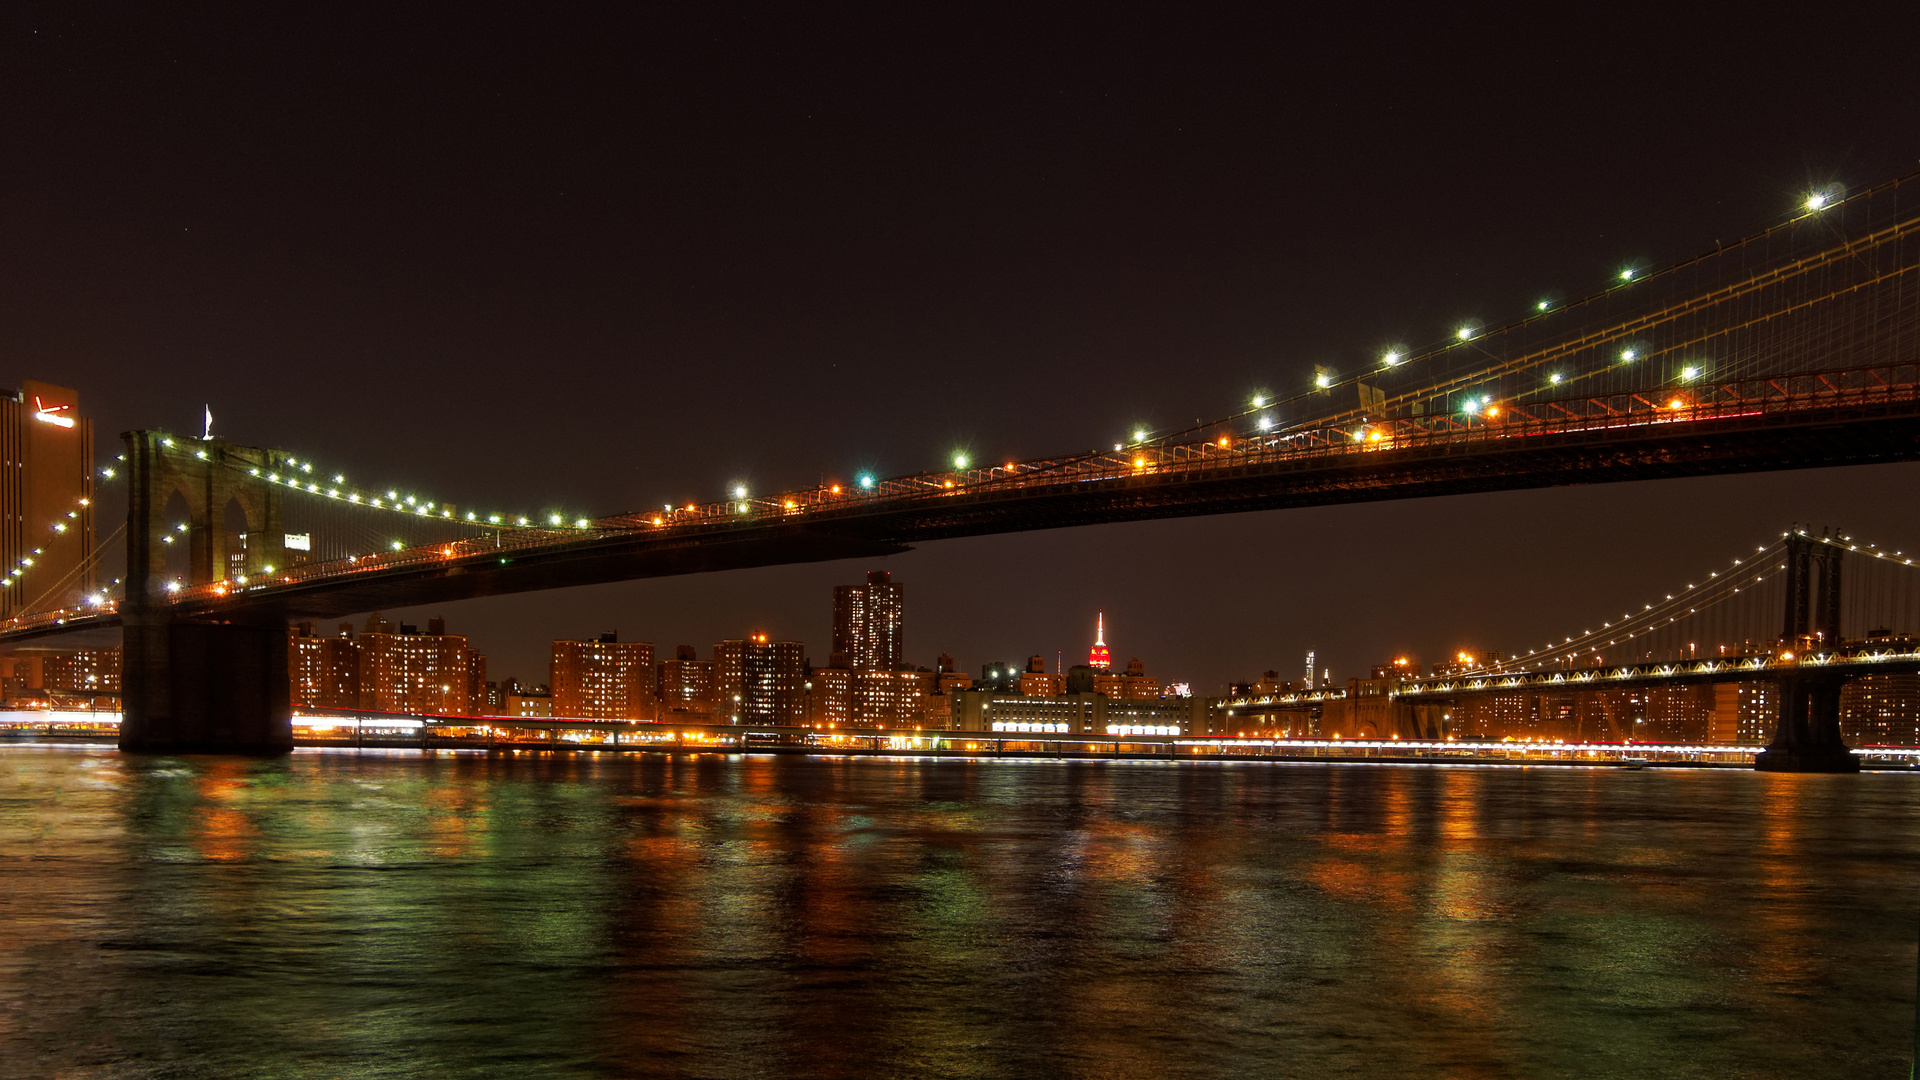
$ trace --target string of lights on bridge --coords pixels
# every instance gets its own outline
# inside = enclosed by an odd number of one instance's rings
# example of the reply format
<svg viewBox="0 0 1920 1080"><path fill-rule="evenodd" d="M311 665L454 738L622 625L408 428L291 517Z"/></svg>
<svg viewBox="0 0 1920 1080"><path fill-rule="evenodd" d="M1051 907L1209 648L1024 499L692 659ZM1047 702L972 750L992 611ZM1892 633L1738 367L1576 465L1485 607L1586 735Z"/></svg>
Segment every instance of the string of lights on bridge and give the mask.
<svg viewBox="0 0 1920 1080"><path fill-rule="evenodd" d="M414 494L403 494L396 488L383 492L350 484L343 472L333 472L330 481L313 477L327 477L328 470L315 471L316 462L288 455L284 458L285 474L274 468L246 467L247 475L285 489L358 507L415 518L423 518L496 529L590 529L594 523L589 519L550 512L543 516L522 514L469 512L459 516L451 504L437 504L437 500ZM200 460L214 460L206 449L195 449L194 456ZM163 447L175 447L174 438L162 438ZM217 463L238 470L238 464L222 460Z"/></svg>
<svg viewBox="0 0 1920 1080"><path fill-rule="evenodd" d="M1754 555L1733 559L1727 572L1710 571L1706 580L1687 583L1680 592L1664 594L1662 599L1644 603L1640 612L1625 611L1618 622L1605 620L1600 631L1585 630L1502 662L1505 666L1522 667L1530 663L1583 653L1595 648L1616 645L1648 633L1727 600L1787 569L1783 562L1756 571L1753 565L1769 561L1795 535L1833 545L1843 545L1849 553L1864 552L1888 564L1912 568L1916 559L1904 555L1904 549L1891 551L1872 543L1862 544L1845 535L1814 536L1803 528L1781 533L1781 538L1769 544L1758 546ZM1699 590L1735 580L1742 582L1705 601L1698 599ZM1685 613L1670 614L1685 604ZM1754 575L1750 582L1745 579L1747 572Z"/></svg>
<svg viewBox="0 0 1920 1080"><path fill-rule="evenodd" d="M436 520L488 529L594 529L593 519L550 513L542 515L467 512L461 515L450 505L392 487L383 492L350 484L343 472L316 471L317 462L286 455L285 469L246 467L247 475L281 488L351 506L410 518ZM1539 300L1528 315L1505 326L1458 325L1442 342L1418 351L1397 345L1382 352L1377 369L1343 378L1320 368L1309 391L1279 400L1258 393L1251 398L1251 407L1206 427L1251 419L1254 431L1271 434L1277 425L1274 410L1359 381L1375 371L1401 368L1446 355L1458 347L1596 301L1624 287L1654 280L1674 270L1674 266L1652 272L1635 263L1618 269L1600 291L1566 302ZM1808 195L1791 221L1800 221L1847 201L1844 190L1835 185ZM1498 416L1499 406L1491 395L1465 395L1460 410L1467 415ZM1158 434L1144 426L1132 430L1131 445L1143 447L1194 433L1200 428ZM744 483L731 484L729 513L750 511L748 487ZM881 482L872 472L860 472L853 481L856 491L871 494ZM1642 358L1642 350L1630 345L1617 352L1617 364L1630 364ZM1679 381L1692 382L1705 372L1698 364L1686 364L1677 372ZM954 451L950 463L962 473L974 463L965 449ZM7 588L33 563L27 555L3 580ZM1558 385L1567 377L1557 372L1547 374L1548 385ZM1536 658L1562 648L1551 646L1525 655ZM195 458L214 460L206 448L195 448ZM1357 440L1369 437L1364 425L1353 434ZM1127 450L1127 439L1113 445L1116 452ZM176 440L164 436L161 444L172 449ZM396 539L390 546L396 552L406 546ZM690 512L699 508L690 503L677 509ZM654 516L651 523L665 525L665 518ZM664 505L668 515L676 512L674 504ZM64 531L65 523L55 523L55 531ZM241 468L235 463L220 461L229 468ZM114 471L110 467L101 473L110 478ZM841 494L837 483L830 491Z"/></svg>
<svg viewBox="0 0 1920 1080"><path fill-rule="evenodd" d="M1399 369L1448 355L1457 348L1600 300L1628 286L1646 283L1667 275L1684 262L1653 271L1634 263L1614 271L1601 289L1572 300L1540 299L1526 316L1500 327L1466 323L1456 326L1438 343L1417 351L1398 344L1380 354L1378 367L1342 378L1323 368L1316 373L1311 390L1279 399L1262 393L1251 396L1250 406L1222 419L1175 431L1156 432L1142 424L1113 446L1115 453L1160 444L1218 426L1249 421L1253 430L1266 437L1287 431L1274 416L1279 409L1358 382L1380 371ZM595 520L549 512L543 515L468 512L461 516L450 506L396 489L382 491L349 485L344 473L334 472L330 482L314 478L328 475L312 461L286 457L286 472L248 468L250 476L283 488L360 507L413 518L428 518L493 529L593 529ZM1830 185L1807 195L1787 221L1788 225L1834 208L1849 199L1841 185ZM1466 394L1460 398L1460 412L1467 416L1498 417L1501 404L1490 394ZM739 481L729 484L727 513L750 513L750 487ZM858 494L873 494L885 482L870 470L856 473L851 485ZM1691 384L1707 373L1701 362L1685 362L1675 372L1675 381ZM1646 357L1648 350L1628 343L1615 353L1615 366L1632 364ZM649 518L653 526L665 525L672 514L701 510L697 503L666 504L664 514ZM974 465L974 455L964 448L954 450L949 460L953 469L963 473ZM1351 434L1357 440L1383 437L1363 424ZM1571 377L1559 371L1546 375L1548 386L1559 386ZM834 496L842 493L839 483L827 486ZM945 484L951 488L966 481L959 476ZM1671 407L1684 407L1685 399L1675 399ZM207 450L196 450L196 456L208 460ZM398 551L405 546L396 540L390 547Z"/></svg>
<svg viewBox="0 0 1920 1080"><path fill-rule="evenodd" d="M28 571L38 564L36 560L44 556L45 547L34 547L0 575L0 589L10 589L24 585ZM86 494L77 497L72 506L48 526L48 531L55 537L64 535L77 525L81 514L94 503L94 499ZM111 587L120 585L120 579L114 578L110 587L86 594L85 599L90 606L98 606L106 603L110 596ZM116 468L111 465L95 467L95 474L109 482L118 476ZM99 553L99 548L86 554L87 559L94 559ZM104 548L105 542L98 546Z"/></svg>
<svg viewBox="0 0 1920 1080"><path fill-rule="evenodd" d="M1340 376L1325 368L1317 369L1310 389L1291 396L1275 397L1264 392L1251 395L1249 406L1220 419L1176 430L1158 431L1141 424L1111 448L1117 453L1143 449L1230 425L1248 424L1256 437L1276 437L1295 429L1275 418L1279 410L1357 383L1384 371L1399 370L1452 354L1456 349L1498 334L1509 332L1609 297L1621 289L1657 280L1696 260L1690 258L1656 270L1635 262L1618 268L1595 292L1565 301L1546 297L1535 301L1526 315L1505 325L1458 324L1435 344L1417 350L1397 343L1378 354L1378 365L1354 375ZM1844 186L1836 183L1808 193L1785 220L1747 239L1763 237L1777 229L1819 215L1850 200ZM1502 404L1491 394L1466 394L1459 396L1459 413L1466 417L1498 418ZM1707 362L1699 358L1679 361L1669 381L1682 385L1693 384L1710 373ZM1638 343L1625 343L1612 353L1611 370L1644 361L1654 351ZM730 511L748 512L749 487L742 482L729 484ZM857 493L870 493L885 482L868 470L855 475L852 485ZM954 471L963 472L974 466L975 456L965 448L956 448L948 459ZM1587 376L1552 370L1543 377L1547 388L1555 388ZM1363 423L1350 434L1355 441L1382 440L1382 432ZM1690 402L1681 395L1666 404L1669 408L1682 409ZM1744 240L1716 248L1716 254L1739 246ZM664 504L666 514L677 512L675 504ZM677 507L682 511L699 509L695 503ZM830 486L834 495L842 493L838 484ZM666 519L655 517L654 525L664 524Z"/></svg>
<svg viewBox="0 0 1920 1080"><path fill-rule="evenodd" d="M1548 298L1536 301L1530 314L1503 326L1484 326L1474 323L1461 323L1436 344L1417 350L1394 344L1380 353L1378 365L1364 372L1341 378L1326 368L1317 368L1310 390L1281 398L1262 393L1251 395L1250 406L1218 421L1158 434L1144 426L1134 428L1129 439L1114 443L1113 450L1120 452L1194 434L1204 428L1250 420L1259 433L1273 432L1278 425L1274 411L1359 382L1380 372L1399 369L1450 354L1455 349L1495 334L1508 332L1604 298L1625 287L1656 280L1692 259L1655 271L1649 271L1634 263L1618 269L1601 289L1586 296L1563 302ZM1848 200L1843 185L1833 184L1808 194L1785 223L1799 222L1833 208ZM1499 406L1491 395L1464 395L1459 410L1467 416L1499 416ZM1672 381L1684 384L1694 382L1707 373L1702 361L1681 362ZM1628 344L1615 353L1615 366L1630 365L1644 358L1648 350ZM1571 379L1565 372L1548 372L1546 386L1557 387ZM1357 441L1371 435L1363 425L1352 434ZM964 468L965 454L956 455L956 467ZM1685 401L1675 401L1671 405L1679 408Z"/></svg>

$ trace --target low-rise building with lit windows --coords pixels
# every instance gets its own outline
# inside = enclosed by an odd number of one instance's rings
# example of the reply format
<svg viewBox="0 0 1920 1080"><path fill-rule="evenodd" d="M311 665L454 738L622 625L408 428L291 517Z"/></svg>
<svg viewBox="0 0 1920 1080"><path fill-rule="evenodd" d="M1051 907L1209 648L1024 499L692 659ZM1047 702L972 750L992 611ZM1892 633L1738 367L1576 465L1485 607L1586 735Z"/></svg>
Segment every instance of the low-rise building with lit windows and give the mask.
<svg viewBox="0 0 1920 1080"><path fill-rule="evenodd" d="M1200 698L1141 700L1114 700L1101 693L1072 693L1049 698L1007 694L984 690L956 690L951 694L953 730L1014 733L1091 735L1128 734L1182 735L1205 731L1207 700Z"/></svg>

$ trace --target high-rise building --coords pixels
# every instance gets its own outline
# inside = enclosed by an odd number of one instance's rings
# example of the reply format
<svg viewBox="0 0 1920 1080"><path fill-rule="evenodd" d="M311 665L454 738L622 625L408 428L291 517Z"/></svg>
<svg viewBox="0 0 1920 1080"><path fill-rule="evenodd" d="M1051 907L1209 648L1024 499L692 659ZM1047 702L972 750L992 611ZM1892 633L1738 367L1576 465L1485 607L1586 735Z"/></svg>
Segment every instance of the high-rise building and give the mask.
<svg viewBox="0 0 1920 1080"><path fill-rule="evenodd" d="M395 626L376 613L369 618L366 631L357 640L360 708L374 711L450 715L473 715L484 693L486 659L468 646L466 637L446 634L444 619L431 619L425 635L412 625Z"/></svg>
<svg viewBox="0 0 1920 1080"><path fill-rule="evenodd" d="M657 691L662 721L711 722L716 712L716 681L714 661L698 661L696 648L688 645L678 645L675 650L674 659L660 663L657 678Z"/></svg>
<svg viewBox="0 0 1920 1080"><path fill-rule="evenodd" d="M290 703L297 707L350 710L360 708L360 681L359 644L350 623L339 623L337 637L317 635L312 623L300 623L289 630L289 659Z"/></svg>
<svg viewBox="0 0 1920 1080"><path fill-rule="evenodd" d="M865 585L836 586L834 592L831 658L828 666L859 670L895 671L904 666L902 641L904 585L892 582L888 571L872 571L867 574Z"/></svg>
<svg viewBox="0 0 1920 1080"><path fill-rule="evenodd" d="M650 642L619 642L617 633L607 633L589 641L557 640L551 644L550 679L553 707L557 716L577 719L651 721L657 713L654 685L653 647Z"/></svg>
<svg viewBox="0 0 1920 1080"><path fill-rule="evenodd" d="M94 559L92 421L79 414L79 395L74 390L28 380L18 391L0 391L0 574L0 617L79 606L95 591L98 577Z"/></svg>
<svg viewBox="0 0 1920 1080"><path fill-rule="evenodd" d="M322 679L323 663L323 638L315 636L312 622L304 622L289 627L288 654L289 700L294 707L313 706Z"/></svg>
<svg viewBox="0 0 1920 1080"><path fill-rule="evenodd" d="M806 707L806 662L804 645L791 641L769 641L765 633L717 643L714 648L718 708L717 719L722 723L799 725L804 720Z"/></svg>
<svg viewBox="0 0 1920 1080"><path fill-rule="evenodd" d="M1111 668L1111 651L1104 641L1104 611L1097 614L1096 641L1090 651L1087 666L1099 671L1105 671Z"/></svg>

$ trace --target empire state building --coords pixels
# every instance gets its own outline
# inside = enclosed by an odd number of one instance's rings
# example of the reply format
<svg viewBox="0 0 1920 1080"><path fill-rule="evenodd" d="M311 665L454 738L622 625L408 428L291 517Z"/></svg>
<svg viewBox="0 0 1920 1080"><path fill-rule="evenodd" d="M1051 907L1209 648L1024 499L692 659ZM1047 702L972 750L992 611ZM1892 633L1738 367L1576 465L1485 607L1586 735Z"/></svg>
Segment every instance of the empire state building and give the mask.
<svg viewBox="0 0 1920 1080"><path fill-rule="evenodd" d="M1088 666L1100 671L1105 671L1111 668L1112 664L1110 651L1104 641L1104 615L1103 611L1097 615L1096 634L1096 641L1089 653Z"/></svg>

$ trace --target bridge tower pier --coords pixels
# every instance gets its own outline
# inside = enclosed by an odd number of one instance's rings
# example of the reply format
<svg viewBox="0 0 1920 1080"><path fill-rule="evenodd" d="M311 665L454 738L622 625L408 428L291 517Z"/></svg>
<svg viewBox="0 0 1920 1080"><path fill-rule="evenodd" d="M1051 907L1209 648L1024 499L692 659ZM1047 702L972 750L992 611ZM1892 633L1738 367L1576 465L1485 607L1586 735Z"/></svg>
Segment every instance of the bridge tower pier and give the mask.
<svg viewBox="0 0 1920 1080"><path fill-rule="evenodd" d="M1798 669L1778 678L1778 721L1772 742L1754 759L1757 771L1813 772L1858 772L1858 760L1845 744L1840 731L1840 696L1846 678L1836 673L1814 669ZM1843 546L1824 542L1795 532L1789 538L1786 551L1786 608L1781 647L1798 655L1825 646L1837 647L1841 641L1840 619Z"/></svg>
<svg viewBox="0 0 1920 1080"><path fill-rule="evenodd" d="M247 573L285 561L279 493L258 475L287 467L272 452L210 440L179 438L152 431L125 432L129 486L128 569L122 613L124 630L122 750L142 752L277 754L292 750L286 618L262 615L222 621L180 619L171 612L165 541L174 526L164 519L169 501L178 494L186 505L190 585L224 580L229 565L225 524L227 506L237 501L247 520Z"/></svg>
<svg viewBox="0 0 1920 1080"><path fill-rule="evenodd" d="M1779 717L1773 741L1754 759L1757 771L1814 772L1859 772L1858 760L1844 742L1840 730L1840 698L1845 679L1835 674L1806 672L1781 677L1779 681Z"/></svg>

